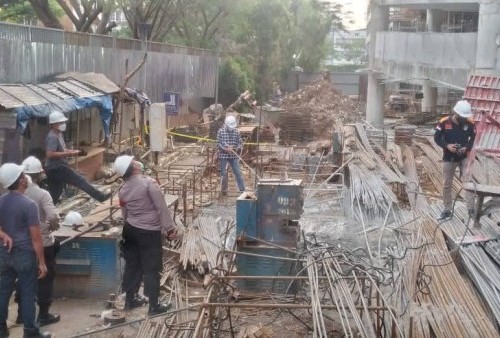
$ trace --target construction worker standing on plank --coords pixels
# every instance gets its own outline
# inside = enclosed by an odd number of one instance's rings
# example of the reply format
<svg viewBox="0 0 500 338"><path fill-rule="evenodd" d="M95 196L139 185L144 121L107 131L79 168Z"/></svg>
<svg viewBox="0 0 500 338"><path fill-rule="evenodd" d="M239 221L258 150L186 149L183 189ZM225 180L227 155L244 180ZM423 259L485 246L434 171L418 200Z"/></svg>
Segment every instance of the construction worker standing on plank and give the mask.
<svg viewBox="0 0 500 338"><path fill-rule="evenodd" d="M49 116L49 123L51 128L46 138L46 167L45 169L47 177L48 189L52 197L54 204L57 204L66 184L74 186L82 190L92 197L100 202L107 200L112 194L104 194L94 187L83 177L75 172L68 164L67 158L70 157L78 156L80 150L67 150L62 134L66 129L66 123L67 119L62 112L54 111Z"/></svg>
<svg viewBox="0 0 500 338"><path fill-rule="evenodd" d="M236 153L241 151L243 143L240 133L237 128L237 123L234 116L227 116L223 127L218 131L217 136L218 155L220 163L221 189L221 195L227 195L228 183L228 178L227 165L230 164L237 183L238 188L240 192L245 192L245 187L241 172L239 165L239 159Z"/></svg>
<svg viewBox="0 0 500 338"><path fill-rule="evenodd" d="M166 235L168 240L174 239L176 235L176 228L165 201L164 195L156 181L142 174L143 169L142 164L134 160L133 156L118 156L114 163L114 167L118 175L126 181L118 193L123 218L125 222L122 234L122 250L125 261L125 268L122 285L122 289L126 294L125 309L129 310L143 305L143 300L137 297L137 287L143 279L144 283L144 293L149 299L149 315L153 315L166 312L170 308L169 304L159 304L160 278L160 272L163 268L162 259L163 254L162 243L162 233Z"/></svg>
<svg viewBox="0 0 500 338"><path fill-rule="evenodd" d="M36 314L35 301L37 294L37 278L42 279L47 275L39 217L38 206L23 194L28 189L29 181L24 172L24 167L12 163L5 163L0 168L0 184L9 191L0 197L0 227L12 240L12 246L11 250L4 246L0 246L0 338L9 336L7 324L9 301L17 281L21 297L22 318L24 326L24 337L51 337L50 333L41 333L36 322Z"/></svg>
<svg viewBox="0 0 500 338"><path fill-rule="evenodd" d="M470 119L472 116L472 107L467 101L463 100L457 102L453 109L453 114L440 120L436 127L434 138L435 142L443 149L443 174L444 178L443 191L443 197L444 209L439 219L444 219L450 217L453 203L452 194L452 188L453 180L457 166L460 170L462 181L469 177L471 173L466 173L468 159L468 155L474 143L475 135L475 129L474 122ZM468 210L469 217L474 216L474 193L465 191L465 199Z"/></svg>
<svg viewBox="0 0 500 338"><path fill-rule="evenodd" d="M57 322L61 319L59 314L52 314L48 312L52 302L53 287L55 278L56 256L58 249L54 237L51 232L59 228L59 215L55 207L49 192L39 187L42 178L43 170L41 162L35 156L29 156L22 163L25 172L28 176L29 182L25 195L36 203L38 207L45 262L47 267L47 273L46 277L38 281L38 295L37 300L39 307L38 322L40 326L48 325ZM16 323L22 323L22 310L20 305L18 308L18 317ZM18 298L18 303L21 304L20 299L20 294Z"/></svg>

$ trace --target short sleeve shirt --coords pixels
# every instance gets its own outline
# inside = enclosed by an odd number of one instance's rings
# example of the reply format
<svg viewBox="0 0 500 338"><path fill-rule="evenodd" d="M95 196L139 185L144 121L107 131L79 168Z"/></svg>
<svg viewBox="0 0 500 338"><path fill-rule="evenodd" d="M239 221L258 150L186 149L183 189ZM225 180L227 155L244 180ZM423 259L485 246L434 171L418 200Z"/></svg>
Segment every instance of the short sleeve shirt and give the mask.
<svg viewBox="0 0 500 338"><path fill-rule="evenodd" d="M29 227L34 225L39 226L39 217L38 208L35 202L34 202L22 194L17 192L8 192L0 197L0 226L4 232L8 234L12 238L14 247L25 250L34 250L32 243Z"/></svg>
<svg viewBox="0 0 500 338"><path fill-rule="evenodd" d="M53 130L50 130L47 136L45 141L46 151L60 152L64 152L66 149L64 140L61 133L58 133ZM59 159L46 159L46 169L51 169L67 165L67 161L64 157Z"/></svg>

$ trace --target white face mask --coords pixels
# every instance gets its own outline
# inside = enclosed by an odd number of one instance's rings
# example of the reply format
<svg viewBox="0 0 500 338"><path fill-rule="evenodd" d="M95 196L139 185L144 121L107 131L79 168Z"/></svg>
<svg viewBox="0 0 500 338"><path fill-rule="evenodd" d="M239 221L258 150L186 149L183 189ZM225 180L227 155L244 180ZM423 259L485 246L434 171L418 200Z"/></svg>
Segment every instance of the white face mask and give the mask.
<svg viewBox="0 0 500 338"><path fill-rule="evenodd" d="M30 175L26 175L26 178L29 186L30 185L33 183L32 180L31 176Z"/></svg>
<svg viewBox="0 0 500 338"><path fill-rule="evenodd" d="M66 129L66 123L64 123L58 126L59 131L64 132Z"/></svg>

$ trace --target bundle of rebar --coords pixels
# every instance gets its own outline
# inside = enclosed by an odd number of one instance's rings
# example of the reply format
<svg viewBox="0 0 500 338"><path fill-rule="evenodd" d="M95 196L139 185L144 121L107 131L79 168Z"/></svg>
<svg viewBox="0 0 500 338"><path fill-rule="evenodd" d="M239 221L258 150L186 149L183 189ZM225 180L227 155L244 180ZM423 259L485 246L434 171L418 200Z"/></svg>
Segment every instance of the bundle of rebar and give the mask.
<svg viewBox="0 0 500 338"><path fill-rule="evenodd" d="M193 267L198 270L201 274L205 274L210 267L214 267L218 251L222 247L220 234L218 230L217 219L206 217L198 217L191 225L187 227L183 236L182 244L180 250L180 261L183 268Z"/></svg>
<svg viewBox="0 0 500 338"><path fill-rule="evenodd" d="M349 163L351 201L351 210L353 215L358 215L361 211L367 218L383 217L389 208L393 203L397 203L397 198L388 185L383 182L380 176L371 171L368 170L365 166L353 163Z"/></svg>

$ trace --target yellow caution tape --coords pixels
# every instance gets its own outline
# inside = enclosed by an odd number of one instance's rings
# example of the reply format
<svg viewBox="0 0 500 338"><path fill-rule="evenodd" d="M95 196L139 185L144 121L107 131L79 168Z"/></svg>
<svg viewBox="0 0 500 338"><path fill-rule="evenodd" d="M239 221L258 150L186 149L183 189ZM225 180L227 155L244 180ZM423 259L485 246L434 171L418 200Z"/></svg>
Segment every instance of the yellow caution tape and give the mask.
<svg viewBox="0 0 500 338"><path fill-rule="evenodd" d="M217 142L217 141L212 139L201 137L183 134L178 133L170 131L167 130L167 133L171 135L176 136L192 139L197 140L212 142ZM242 144L247 145L258 145L258 143L250 142L245 142ZM261 145L265 145L267 143L260 143Z"/></svg>

